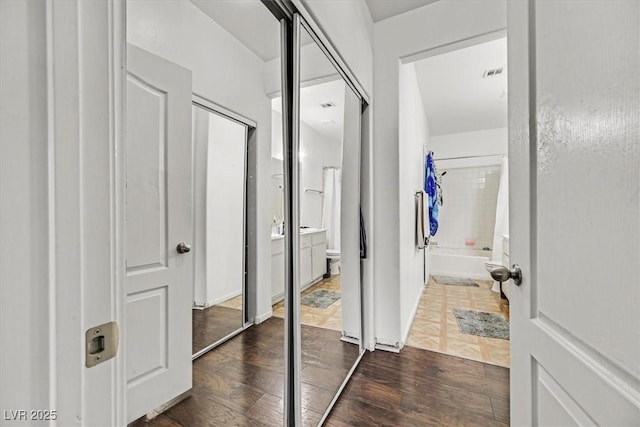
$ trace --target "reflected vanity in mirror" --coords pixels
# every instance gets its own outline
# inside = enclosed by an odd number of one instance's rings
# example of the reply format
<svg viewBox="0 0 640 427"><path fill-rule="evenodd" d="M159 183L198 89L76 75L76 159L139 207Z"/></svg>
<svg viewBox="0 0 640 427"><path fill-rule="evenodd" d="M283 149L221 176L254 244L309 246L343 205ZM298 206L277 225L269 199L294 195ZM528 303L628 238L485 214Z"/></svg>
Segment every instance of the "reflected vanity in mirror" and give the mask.
<svg viewBox="0 0 640 427"><path fill-rule="evenodd" d="M360 235L360 125L361 101L310 34L304 23L300 29L299 146L299 187L300 225L299 275L301 348L301 391L302 423L306 425L318 425L327 413L334 398L361 356ZM275 190L272 196L274 228L272 232L272 295L274 316L283 316L286 308L282 299L284 277L276 273L282 270L282 251L279 244L281 193ZM281 136L272 139L272 180L275 186L282 171L282 150ZM273 123L280 120L280 103L278 98L272 106Z"/></svg>
<svg viewBox="0 0 640 427"><path fill-rule="evenodd" d="M192 108L192 135L194 182L194 258L193 347L194 359L245 327L245 245L246 233L245 220L247 141L248 125L214 110L215 106L203 99L195 98Z"/></svg>

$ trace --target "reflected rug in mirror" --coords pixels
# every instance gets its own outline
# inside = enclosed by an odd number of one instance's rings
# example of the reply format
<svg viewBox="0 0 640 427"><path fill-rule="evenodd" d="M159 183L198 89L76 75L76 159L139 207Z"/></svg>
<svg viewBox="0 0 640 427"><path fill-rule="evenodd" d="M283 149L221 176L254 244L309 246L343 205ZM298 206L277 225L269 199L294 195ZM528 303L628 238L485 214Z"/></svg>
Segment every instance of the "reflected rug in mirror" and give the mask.
<svg viewBox="0 0 640 427"><path fill-rule="evenodd" d="M325 309L337 301L341 298L341 294L335 291L323 289L319 289L321 290L316 290L308 294L301 297L301 303L305 305L317 308Z"/></svg>
<svg viewBox="0 0 640 427"><path fill-rule="evenodd" d="M484 337L495 338L509 340L509 324L500 314L461 309L457 308L453 308L452 310L456 318L460 332Z"/></svg>
<svg viewBox="0 0 640 427"><path fill-rule="evenodd" d="M460 286L466 286L479 287L479 285L474 281L468 278L455 277L439 275L434 275L432 276L436 283L441 285Z"/></svg>

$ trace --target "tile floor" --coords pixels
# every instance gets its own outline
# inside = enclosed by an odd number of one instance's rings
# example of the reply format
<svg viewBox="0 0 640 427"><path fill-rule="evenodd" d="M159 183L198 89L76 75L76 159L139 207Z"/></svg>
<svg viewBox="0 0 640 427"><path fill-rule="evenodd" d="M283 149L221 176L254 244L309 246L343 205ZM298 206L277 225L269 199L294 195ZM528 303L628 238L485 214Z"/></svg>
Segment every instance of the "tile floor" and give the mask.
<svg viewBox="0 0 640 427"><path fill-rule="evenodd" d="M340 299L325 309L313 307L301 304L300 312L302 324L324 328L338 331L342 331L342 299ZM306 295L316 290L323 289L332 290L340 292L341 286L340 275L334 275L327 279L324 279L302 292L302 296ZM281 301L273 305L273 317L284 318L284 302Z"/></svg>
<svg viewBox="0 0 640 427"><path fill-rule="evenodd" d="M235 297L218 304L218 306L234 309L238 310L242 310L242 299L243 297L244 296L240 295Z"/></svg>
<svg viewBox="0 0 640 427"><path fill-rule="evenodd" d="M499 293L491 292L492 281L475 281L481 286L477 287L442 285L438 284L430 277L428 284L425 288L407 341L407 345L466 358L509 368L510 354L509 341L460 333L452 308L461 308L501 314L508 322L509 318L509 305L507 300L501 300Z"/></svg>

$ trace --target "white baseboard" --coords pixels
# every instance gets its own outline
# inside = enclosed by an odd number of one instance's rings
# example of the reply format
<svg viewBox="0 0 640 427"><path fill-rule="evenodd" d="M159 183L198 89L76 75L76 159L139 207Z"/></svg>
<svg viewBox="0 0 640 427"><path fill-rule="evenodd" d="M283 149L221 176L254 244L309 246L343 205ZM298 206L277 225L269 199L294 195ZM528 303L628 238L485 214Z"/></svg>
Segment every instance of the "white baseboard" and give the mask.
<svg viewBox="0 0 640 427"><path fill-rule="evenodd" d="M209 301L205 302L194 302L193 308L198 309L205 309L215 305L217 305L228 300L236 297L242 295L242 290L237 291L233 291L227 294Z"/></svg>
<svg viewBox="0 0 640 427"><path fill-rule="evenodd" d="M410 331L417 312L418 307L421 299L422 294L424 291L425 287L423 284L420 288L416 298L414 304L412 311L407 323L404 328L405 328L402 336L402 340L400 344L400 348L404 347L405 343L407 342Z"/></svg>
<svg viewBox="0 0 640 427"><path fill-rule="evenodd" d="M395 353L400 353L401 348L404 347L399 343L398 343L394 345L386 344L379 342L375 344L375 350L380 350Z"/></svg>
<svg viewBox="0 0 640 427"><path fill-rule="evenodd" d="M254 324L259 324L267 320L273 316L273 312L270 308L268 311L260 315L255 316L254 320Z"/></svg>

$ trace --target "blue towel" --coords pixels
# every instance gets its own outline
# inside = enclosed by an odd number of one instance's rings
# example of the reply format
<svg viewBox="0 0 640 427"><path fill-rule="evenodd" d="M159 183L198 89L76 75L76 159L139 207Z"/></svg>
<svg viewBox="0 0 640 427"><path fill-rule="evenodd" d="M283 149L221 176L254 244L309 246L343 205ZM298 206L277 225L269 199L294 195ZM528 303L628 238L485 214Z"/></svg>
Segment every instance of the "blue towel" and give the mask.
<svg viewBox="0 0 640 427"><path fill-rule="evenodd" d="M425 187L424 189L428 196L429 217L430 235L434 237L437 232L438 228L438 216L439 210L437 189L433 157L431 152L426 156L425 163Z"/></svg>

